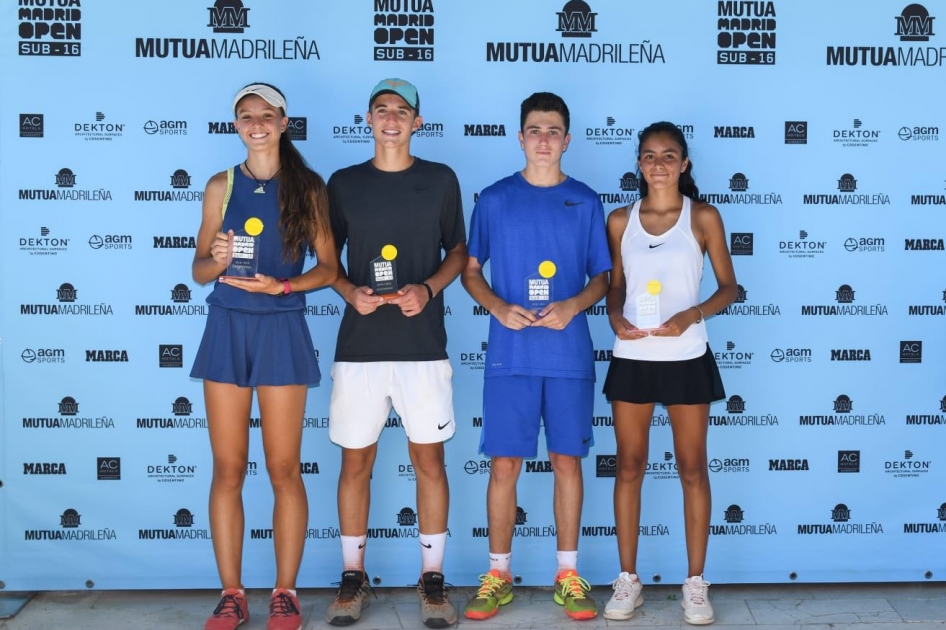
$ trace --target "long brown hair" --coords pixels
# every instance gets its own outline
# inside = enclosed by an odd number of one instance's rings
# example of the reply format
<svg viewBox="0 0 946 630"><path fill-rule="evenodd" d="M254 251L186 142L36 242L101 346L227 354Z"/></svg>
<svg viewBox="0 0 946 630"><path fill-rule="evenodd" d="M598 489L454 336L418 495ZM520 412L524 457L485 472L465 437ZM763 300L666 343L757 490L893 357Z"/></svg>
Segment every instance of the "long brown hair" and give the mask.
<svg viewBox="0 0 946 630"><path fill-rule="evenodd" d="M322 177L308 166L307 162L290 140L288 131L283 131L279 141L280 173L278 185L278 197L280 210L279 229L282 236L284 259L294 262L307 250L310 256L315 256L315 245L320 234L329 235L328 199L327 188ZM271 84L255 82L248 85L266 85L283 95L281 91ZM286 115L285 111L279 108L282 116Z"/></svg>

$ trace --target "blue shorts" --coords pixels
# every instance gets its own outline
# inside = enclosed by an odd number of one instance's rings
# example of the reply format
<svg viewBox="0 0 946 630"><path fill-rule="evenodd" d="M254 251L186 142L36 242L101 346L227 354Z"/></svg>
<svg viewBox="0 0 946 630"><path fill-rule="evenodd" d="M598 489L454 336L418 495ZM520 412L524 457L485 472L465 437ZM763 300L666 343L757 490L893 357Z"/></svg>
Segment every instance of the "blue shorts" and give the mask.
<svg viewBox="0 0 946 630"><path fill-rule="evenodd" d="M593 416L595 385L593 380L531 376L500 376L484 378L484 413L479 452L491 457L495 456L536 458L540 425L544 422L547 450L559 454L582 457L586 456L593 442Z"/></svg>
<svg viewBox="0 0 946 630"><path fill-rule="evenodd" d="M315 351L303 311L285 311L262 313L253 313L210 306L205 329L190 376L196 378L246 387L291 385L295 384L314 385L319 383L321 376Z"/></svg>

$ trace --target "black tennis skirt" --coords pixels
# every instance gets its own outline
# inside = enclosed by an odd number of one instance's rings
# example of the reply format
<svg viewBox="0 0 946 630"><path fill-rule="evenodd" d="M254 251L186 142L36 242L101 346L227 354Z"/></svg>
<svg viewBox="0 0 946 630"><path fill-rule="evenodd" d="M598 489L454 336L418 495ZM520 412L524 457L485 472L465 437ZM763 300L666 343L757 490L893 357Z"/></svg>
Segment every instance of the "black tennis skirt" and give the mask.
<svg viewBox="0 0 946 630"><path fill-rule="evenodd" d="M677 361L647 361L612 357L602 391L609 401L620 401L638 404L658 403L663 405L688 404L707 404L725 398L725 392L715 359L708 345L704 355L693 359Z"/></svg>

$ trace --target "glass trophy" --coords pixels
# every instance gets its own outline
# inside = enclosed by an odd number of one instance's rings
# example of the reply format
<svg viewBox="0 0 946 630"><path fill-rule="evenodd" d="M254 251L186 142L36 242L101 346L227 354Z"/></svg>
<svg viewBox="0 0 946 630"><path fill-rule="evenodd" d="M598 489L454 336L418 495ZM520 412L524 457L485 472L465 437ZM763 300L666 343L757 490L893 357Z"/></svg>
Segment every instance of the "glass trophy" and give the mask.
<svg viewBox="0 0 946 630"><path fill-rule="evenodd" d="M243 229L236 231L231 235L230 240L226 271L224 275L228 277L254 278L258 271L260 248L260 235L263 230L263 222L254 216L246 220Z"/></svg>
<svg viewBox="0 0 946 630"><path fill-rule="evenodd" d="M636 327L643 331L649 331L660 327L662 323L659 295L662 289L661 283L657 280L652 280L647 283L645 292L636 298Z"/></svg>
<svg viewBox="0 0 946 630"><path fill-rule="evenodd" d="M374 294L389 299L397 296L398 287L395 261L398 253L394 245L388 244L383 247L380 256L370 261L369 283Z"/></svg>
<svg viewBox="0 0 946 630"><path fill-rule="evenodd" d="M538 267L538 273L530 276L525 279L526 308L535 312L543 310L549 303L553 301L553 278L556 272L556 265L551 261L545 260Z"/></svg>

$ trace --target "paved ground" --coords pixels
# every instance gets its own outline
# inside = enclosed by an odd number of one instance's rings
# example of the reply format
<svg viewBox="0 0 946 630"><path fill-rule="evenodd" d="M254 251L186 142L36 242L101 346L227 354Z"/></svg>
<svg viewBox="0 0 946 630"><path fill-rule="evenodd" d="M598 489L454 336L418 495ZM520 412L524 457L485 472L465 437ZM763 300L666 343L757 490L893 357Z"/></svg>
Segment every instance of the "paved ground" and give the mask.
<svg viewBox="0 0 946 630"><path fill-rule="evenodd" d="M803 626L805 630L913 630L946 628L946 583L915 584L777 585L728 585L711 587L711 597L717 615L713 628L783 630ZM216 602L218 591L73 591L37 593L15 617L0 621L0 630L137 630L200 629ZM645 586L645 603L630 621L614 622L602 618L578 623L566 618L561 608L553 604L551 588L517 588L514 600L489 621L475 622L461 619L459 626L484 630L513 629L591 629L615 627L694 628L683 623L678 586ZM422 628L414 589L406 588L378 588L362 619L352 628L357 630ZM304 611L304 630L331 628L324 621L325 610L334 593L325 589L302 589L299 594ZM249 592L251 619L240 630L264 630L268 591L254 590ZM450 592L454 601L461 605L472 594L472 588L459 588ZM601 609L611 593L608 587L595 587L593 594ZM18 594L0 592L0 604L7 603Z"/></svg>

